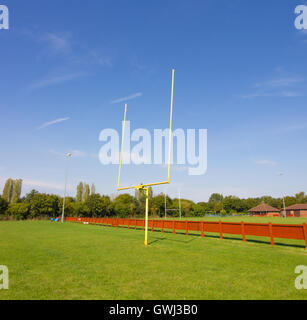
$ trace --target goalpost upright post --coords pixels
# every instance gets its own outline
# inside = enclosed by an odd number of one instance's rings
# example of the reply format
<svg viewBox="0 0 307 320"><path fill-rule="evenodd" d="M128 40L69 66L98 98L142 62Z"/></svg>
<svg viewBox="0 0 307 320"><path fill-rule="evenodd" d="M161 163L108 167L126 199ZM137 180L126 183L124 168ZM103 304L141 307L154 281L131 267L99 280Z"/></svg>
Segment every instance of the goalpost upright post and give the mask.
<svg viewBox="0 0 307 320"><path fill-rule="evenodd" d="M166 181L143 184L134 186L126 187L120 187L120 177L122 161L123 146L124 140L125 127L127 108L127 104L125 104L125 108L123 125L122 132L122 141L120 155L119 168L117 188L117 191L132 189L143 190L145 191L146 198L145 215L145 238L144 243L146 247L148 244L148 206L149 186L152 186L164 184L169 184L170 178L170 171L171 153L172 131L172 121L173 105L174 83L174 76L176 70L172 69L172 74L171 97L170 116L169 137L169 141L168 164L168 175Z"/></svg>

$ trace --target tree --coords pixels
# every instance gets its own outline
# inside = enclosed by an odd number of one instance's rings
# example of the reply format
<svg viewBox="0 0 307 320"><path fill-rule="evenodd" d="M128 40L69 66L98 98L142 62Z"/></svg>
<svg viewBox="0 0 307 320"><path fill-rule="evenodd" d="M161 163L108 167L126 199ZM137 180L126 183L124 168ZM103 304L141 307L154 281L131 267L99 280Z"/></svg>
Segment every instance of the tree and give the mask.
<svg viewBox="0 0 307 320"><path fill-rule="evenodd" d="M297 203L306 203L307 201L307 195L306 197L305 192L301 191L303 192L300 192L296 194L295 195L295 196Z"/></svg>
<svg viewBox="0 0 307 320"><path fill-rule="evenodd" d="M214 211L219 213L220 212L224 209L223 208L222 202L216 202L214 205Z"/></svg>
<svg viewBox="0 0 307 320"><path fill-rule="evenodd" d="M121 217L126 217L130 215L134 215L135 214L135 210L136 208L134 198L129 194L122 194L115 198L114 203L114 210L115 214Z"/></svg>
<svg viewBox="0 0 307 320"><path fill-rule="evenodd" d="M204 216L206 213L206 206L202 203L198 203L194 205L193 210L192 212L193 216L199 216L197 217Z"/></svg>
<svg viewBox="0 0 307 320"><path fill-rule="evenodd" d="M245 205L247 209L248 210L260 204L261 202L261 200L257 198L248 198L244 200L245 204ZM236 210L235 208L234 210Z"/></svg>
<svg viewBox="0 0 307 320"><path fill-rule="evenodd" d="M4 199L1 197L0 198L0 215L4 215L5 214L8 207L8 202Z"/></svg>
<svg viewBox="0 0 307 320"><path fill-rule="evenodd" d="M105 196L101 196L100 194L93 194L91 195L90 195L86 203L85 203L89 210L89 215L92 217L108 216L109 214L110 206L111 202L109 197Z"/></svg>
<svg viewBox="0 0 307 320"><path fill-rule="evenodd" d="M13 193L13 189L14 183L13 179L9 178L10 179L7 179L3 190L2 197L4 199L9 203L11 202Z"/></svg>
<svg viewBox="0 0 307 320"><path fill-rule="evenodd" d="M91 195L94 195L95 193L95 186L93 182L91 185Z"/></svg>
<svg viewBox="0 0 307 320"><path fill-rule="evenodd" d="M64 212L64 216L73 216L74 214L73 210L72 209L71 204L75 202L75 199L72 197L65 197L65 204ZM60 197L58 197L58 201L57 208L58 206L58 211L55 215L55 216L59 216L62 215L63 205L63 200L64 198Z"/></svg>
<svg viewBox="0 0 307 320"><path fill-rule="evenodd" d="M223 205L221 209L225 209L228 213L229 212L232 210L239 212L245 211L249 209L255 205L253 205L249 208L246 201L239 198L240 197L234 196L226 196L223 201ZM219 210L214 210L217 211Z"/></svg>
<svg viewBox="0 0 307 320"><path fill-rule="evenodd" d="M174 209L169 211L168 210L167 214L173 216L177 217L180 216L179 207L179 198L175 198L173 199L169 199L170 204L167 203L167 208L172 209ZM192 207L194 207L194 205L192 205L191 210L191 215L193 215L192 212ZM183 210L182 209L182 205L181 208L181 215ZM180 203L181 204L181 200Z"/></svg>
<svg viewBox="0 0 307 320"><path fill-rule="evenodd" d="M71 202L69 205L70 211L72 212L72 216L79 217L87 217L91 214L89 214L89 209L85 203L81 202Z"/></svg>
<svg viewBox="0 0 307 320"><path fill-rule="evenodd" d="M139 201L143 200L141 199L146 199L146 190L144 189L135 189L135 198ZM148 189L148 197L150 200L153 196L153 191L151 186L147 187Z"/></svg>
<svg viewBox="0 0 307 320"><path fill-rule="evenodd" d="M164 216L165 212L165 195L162 193L158 194L160 195L155 196L150 199L149 204L150 210L152 215L156 216L160 216L160 217ZM170 207L172 203L170 197L166 196L166 207L168 208Z"/></svg>
<svg viewBox="0 0 307 320"><path fill-rule="evenodd" d="M20 199L22 184L22 179L18 179L14 181L14 187L12 199L12 203L17 203Z"/></svg>
<svg viewBox="0 0 307 320"><path fill-rule="evenodd" d="M211 195L208 202L211 203L215 203L224 201L223 200L223 195L218 193L215 193L211 194Z"/></svg>
<svg viewBox="0 0 307 320"><path fill-rule="evenodd" d="M83 193L84 187L82 182L79 182L78 186L77 187L76 201L79 202L83 201L82 200Z"/></svg>
<svg viewBox="0 0 307 320"><path fill-rule="evenodd" d="M150 200L153 196L153 191L151 186L149 186L148 189L148 197Z"/></svg>
<svg viewBox="0 0 307 320"><path fill-rule="evenodd" d="M59 197L55 195L39 194L35 194L32 199L30 203L30 207L29 211L32 218L36 218L45 215L49 217L55 217L59 214L60 210L59 203Z"/></svg>
<svg viewBox="0 0 307 320"><path fill-rule="evenodd" d="M24 203L10 203L7 211L9 215L18 220L27 219L27 218L29 214L30 204L28 203L26 203L22 202Z"/></svg>
<svg viewBox="0 0 307 320"><path fill-rule="evenodd" d="M287 196L284 198L285 202L285 206L287 207L289 206L297 203L297 199L295 197Z"/></svg>
<svg viewBox="0 0 307 320"><path fill-rule="evenodd" d="M34 196L35 195L39 193L39 192L33 189L28 193L27 193L23 199L23 202L30 203L32 199Z"/></svg>
<svg viewBox="0 0 307 320"><path fill-rule="evenodd" d="M135 189L135 206L136 212L137 214L141 214L145 209L146 197L146 191L143 189Z"/></svg>
<svg viewBox="0 0 307 320"><path fill-rule="evenodd" d="M195 205L196 204L192 201L187 199L181 199L181 212L182 216L186 216L187 217L191 215L192 214L192 210ZM177 207L176 210L178 207L177 205Z"/></svg>
<svg viewBox="0 0 307 320"><path fill-rule="evenodd" d="M84 189L82 200L84 202L86 202L88 200L90 193L90 189L89 184L85 184Z"/></svg>
<svg viewBox="0 0 307 320"><path fill-rule="evenodd" d="M205 214L212 213L212 210L211 205L205 202L198 202L194 208L195 212L196 212L195 215L197 215L201 214L201 213ZM198 212L199 214L197 214Z"/></svg>
<svg viewBox="0 0 307 320"><path fill-rule="evenodd" d="M135 189L135 197L137 201L141 201L141 198L144 197L144 190L139 189Z"/></svg>

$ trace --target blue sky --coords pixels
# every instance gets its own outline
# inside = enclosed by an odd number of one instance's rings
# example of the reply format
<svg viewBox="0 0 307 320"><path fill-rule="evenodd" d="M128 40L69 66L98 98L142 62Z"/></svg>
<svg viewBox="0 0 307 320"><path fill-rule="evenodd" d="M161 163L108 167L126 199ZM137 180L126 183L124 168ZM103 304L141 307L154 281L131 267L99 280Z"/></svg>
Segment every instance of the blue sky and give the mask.
<svg viewBox="0 0 307 320"><path fill-rule="evenodd" d="M166 128L168 124L171 67L176 69L174 111L174 128L208 128L208 169L205 175L189 177L186 168L173 167L171 173L171 184L166 192L175 197L180 188L182 197L205 202L211 193L216 192L243 197L267 195L279 196L306 190L307 86L307 33L294 29L295 7L306 2L285 0L253 1L239 0L203 1L97 1L74 1L2 0L10 9L10 30L0 30L0 56L1 66L0 89L0 189L7 177L24 179L23 194L34 188L40 191L63 194L65 162L62 155L66 152L74 152L69 164L69 194L74 196L76 184L80 181L95 183L97 192L104 194L116 194L117 165L102 166L97 156L102 144L98 139L100 131L105 128L113 128L120 131L124 102L111 103L125 97L135 97L128 101L128 115L132 128ZM166 175L165 167L131 165L123 167L124 183L155 181ZM155 187L154 192L164 191L166 187ZM283 177L276 176L278 172L285 172Z"/></svg>

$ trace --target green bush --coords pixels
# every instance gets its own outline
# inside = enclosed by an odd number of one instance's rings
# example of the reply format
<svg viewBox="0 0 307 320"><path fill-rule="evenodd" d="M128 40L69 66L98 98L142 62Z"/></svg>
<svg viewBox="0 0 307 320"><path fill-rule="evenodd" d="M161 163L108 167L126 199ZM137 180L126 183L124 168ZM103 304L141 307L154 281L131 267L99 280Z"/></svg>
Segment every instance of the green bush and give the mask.
<svg viewBox="0 0 307 320"><path fill-rule="evenodd" d="M12 203L14 204L9 204L8 209L7 211L8 215L17 220L20 220L27 219L27 218L29 214L30 205L27 203Z"/></svg>
<svg viewBox="0 0 307 320"><path fill-rule="evenodd" d="M4 199L1 197L0 198L0 215L4 215L5 214L8 207L8 202Z"/></svg>

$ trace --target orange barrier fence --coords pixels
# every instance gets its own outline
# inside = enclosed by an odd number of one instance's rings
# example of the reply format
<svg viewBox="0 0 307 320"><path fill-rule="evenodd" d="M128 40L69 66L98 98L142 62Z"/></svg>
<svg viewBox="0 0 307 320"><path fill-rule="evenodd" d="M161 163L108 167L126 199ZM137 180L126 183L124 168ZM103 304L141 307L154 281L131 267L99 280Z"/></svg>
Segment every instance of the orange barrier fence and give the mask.
<svg viewBox="0 0 307 320"><path fill-rule="evenodd" d="M172 231L174 234L178 230L184 230L187 236L190 231L200 231L203 238L206 232L215 233L219 233L221 240L224 234L242 235L242 240L246 242L246 236L256 236L269 237L270 239L271 245L274 245L274 238L279 238L305 240L305 247L307 251L307 224L303 223L302 225L296 224L283 224L261 223L232 222L212 221L199 221L177 220L155 220L153 219L148 221L148 226L149 230L154 231L155 228L161 229L162 234L166 228ZM117 218L86 218L66 217L65 221L94 224L107 225L114 227L125 226L129 228L127 229L141 227L144 229L145 225L145 219Z"/></svg>

